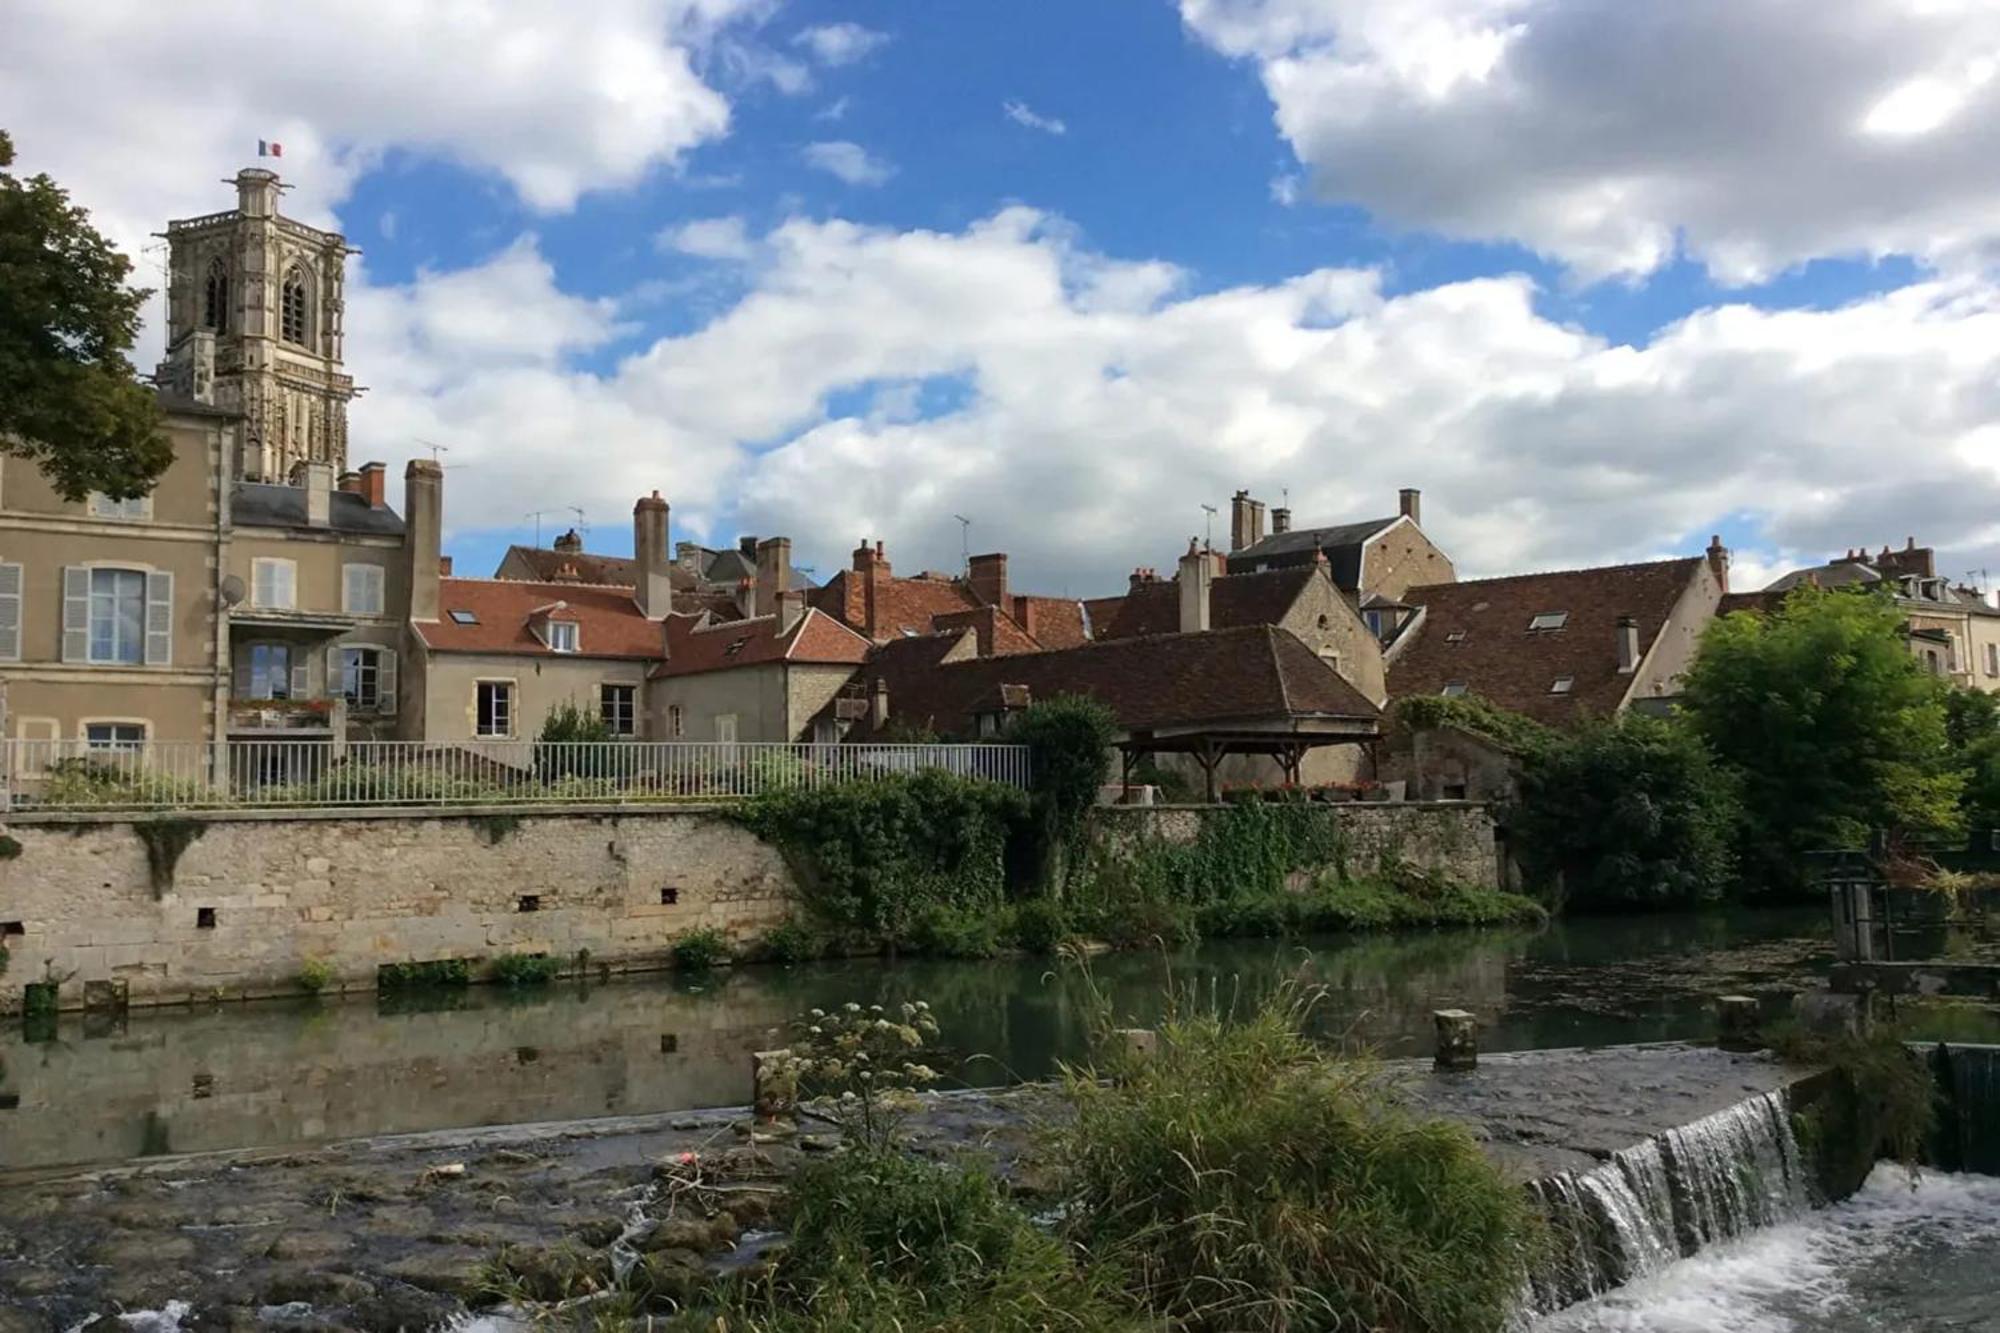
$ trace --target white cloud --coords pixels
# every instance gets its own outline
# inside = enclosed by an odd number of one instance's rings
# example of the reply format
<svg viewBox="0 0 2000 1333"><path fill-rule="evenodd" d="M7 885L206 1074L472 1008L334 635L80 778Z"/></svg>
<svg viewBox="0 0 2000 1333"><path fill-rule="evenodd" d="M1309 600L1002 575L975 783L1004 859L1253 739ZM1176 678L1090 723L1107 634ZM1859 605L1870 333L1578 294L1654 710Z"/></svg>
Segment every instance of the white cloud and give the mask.
<svg viewBox="0 0 2000 1333"><path fill-rule="evenodd" d="M661 232L657 240L662 248L702 258L735 261L747 260L754 254L754 248L746 233L743 219L739 215L691 221Z"/></svg>
<svg viewBox="0 0 2000 1333"><path fill-rule="evenodd" d="M810 27L799 32L793 39L794 44L804 47L822 64L833 68L859 62L889 40L889 35L850 21Z"/></svg>
<svg viewBox="0 0 2000 1333"><path fill-rule="evenodd" d="M808 144L802 151L802 158L809 167L826 172L851 185L876 186L883 184L895 174L895 166L872 155L859 145L849 141L825 141Z"/></svg>
<svg viewBox="0 0 2000 1333"><path fill-rule="evenodd" d="M843 95L814 113L813 120L830 123L843 120L850 109L852 100L850 96Z"/></svg>
<svg viewBox="0 0 2000 1333"><path fill-rule="evenodd" d="M1068 132L1066 123L1058 118L1038 114L1021 100L1009 100L1003 103L1003 113L1011 120L1025 127L1060 137Z"/></svg>
<svg viewBox="0 0 2000 1333"><path fill-rule="evenodd" d="M1390 224L1466 238L1514 240L1568 263L1584 278L1646 275L1685 251L1725 282L1750 282L1815 256L1908 254L1944 263L1991 256L2000 240L2000 44L2000 8L1986 0L1845 0L1841 3L1722 0L1627 5L1594 0L1179 0L1186 24L1221 52L1256 62L1283 133L1323 198L1360 204Z"/></svg>
<svg viewBox="0 0 2000 1333"><path fill-rule="evenodd" d="M602 374L576 369L579 353L599 364L624 334L610 305L566 296L527 240L478 267L355 299L348 320L353 370L374 389L355 408L357 451L409 452L412 436L450 445L450 517L456 528L505 527L539 495L618 517L655 485L675 500L676 523L790 533L805 559L832 570L861 535L884 538L899 567L950 566L959 547L953 512L974 517L986 543L1012 552L1017 583L1049 591L1112 592L1135 564L1165 565L1203 523L1199 507L1246 486L1270 501L1286 488L1300 525L1391 513L1398 486L1423 487L1427 525L1470 575L1692 552L1725 515L1761 534L1738 566L1744 580L1861 542L1935 541L1948 571L2000 563L2000 288L1974 278L1937 279L1828 311L1702 310L1640 347L1616 346L1537 315L1527 280L1500 276L1389 297L1370 271L1318 270L1287 281L1191 294L1179 269L1093 254L1060 219L1017 207L957 232L900 231L795 220L762 237L748 291L696 331L641 346Z"/></svg>
<svg viewBox="0 0 2000 1333"><path fill-rule="evenodd" d="M1269 185L1269 195L1272 201L1284 207L1294 207L1299 201L1302 182L1298 175L1291 173L1282 173L1272 179Z"/></svg>
<svg viewBox="0 0 2000 1333"><path fill-rule="evenodd" d="M216 206L216 179L251 161L258 138L283 141L289 213L324 223L357 174L394 147L434 154L499 177L535 209L565 210L585 191L628 185L729 129L730 105L697 71L696 59L731 23L756 19L763 0L507 0L444 7L393 0L296 0L282 5L240 0L96 0L10 6L0 54L0 86L9 89L7 121L28 170L48 164L130 253L167 217L198 215Z"/></svg>

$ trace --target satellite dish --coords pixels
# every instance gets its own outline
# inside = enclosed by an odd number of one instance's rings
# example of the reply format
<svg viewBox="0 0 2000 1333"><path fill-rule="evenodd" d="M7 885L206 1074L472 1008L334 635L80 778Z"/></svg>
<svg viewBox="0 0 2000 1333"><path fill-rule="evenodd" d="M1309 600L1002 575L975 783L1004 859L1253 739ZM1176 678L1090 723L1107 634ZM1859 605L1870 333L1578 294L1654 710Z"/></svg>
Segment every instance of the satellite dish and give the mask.
<svg viewBox="0 0 2000 1333"><path fill-rule="evenodd" d="M246 587L242 577L231 573L223 579L218 593L225 607L233 607L242 601L246 592Z"/></svg>

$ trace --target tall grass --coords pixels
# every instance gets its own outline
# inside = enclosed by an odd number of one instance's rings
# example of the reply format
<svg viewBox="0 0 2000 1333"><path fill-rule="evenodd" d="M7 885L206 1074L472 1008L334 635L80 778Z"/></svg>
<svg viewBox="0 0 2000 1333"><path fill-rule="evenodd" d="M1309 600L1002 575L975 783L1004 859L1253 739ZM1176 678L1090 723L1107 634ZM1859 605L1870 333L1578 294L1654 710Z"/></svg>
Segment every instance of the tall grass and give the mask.
<svg viewBox="0 0 2000 1333"><path fill-rule="evenodd" d="M1535 1229L1527 1196L1486 1159L1465 1129L1408 1112L1378 1069L1328 1057L1301 1035L1311 998L1292 988L1237 1022L1214 1009L1177 1015L1162 1030L1153 1056L1115 1065L1107 1082L1093 1069L1070 1070L1066 1086L1077 1116L1060 1138L1059 1163L1068 1209L1062 1229L1071 1244L1124 1275L1132 1296L1175 1328L1237 1333L1374 1330L1390 1333L1474 1333L1502 1328L1519 1291Z"/></svg>

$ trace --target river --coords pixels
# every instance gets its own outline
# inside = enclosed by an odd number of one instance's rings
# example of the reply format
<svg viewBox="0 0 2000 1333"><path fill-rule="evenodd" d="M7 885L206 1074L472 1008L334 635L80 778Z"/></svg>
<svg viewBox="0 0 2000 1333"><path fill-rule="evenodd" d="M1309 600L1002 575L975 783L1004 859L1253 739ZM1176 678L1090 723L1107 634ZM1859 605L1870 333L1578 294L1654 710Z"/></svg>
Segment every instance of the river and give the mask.
<svg viewBox="0 0 2000 1333"><path fill-rule="evenodd" d="M1710 998L1731 991L1779 997L1811 982L1831 960L1824 913L1806 909L1566 920L1539 929L1206 944L1171 956L1137 953L1100 956L1083 971L1038 960L888 963L875 959L721 970L704 979L662 976L511 992L494 986L422 996L368 996L134 1012L121 1022L64 1014L53 1040L29 1041L19 1026L0 1036L0 1170L121 1161L162 1154L306 1144L356 1136L736 1105L749 1100L749 1053L779 1043L786 1020L813 1006L926 999L938 1014L957 1080L981 1085L1047 1076L1084 1052L1093 1019L1107 1008L1123 1024L1158 1021L1170 995L1242 1006L1292 975L1329 987L1314 1019L1322 1035L1392 1056L1428 1051L1431 1010L1456 1006L1478 1014L1487 1050L1542 1048L1700 1037L1711 1031Z"/></svg>

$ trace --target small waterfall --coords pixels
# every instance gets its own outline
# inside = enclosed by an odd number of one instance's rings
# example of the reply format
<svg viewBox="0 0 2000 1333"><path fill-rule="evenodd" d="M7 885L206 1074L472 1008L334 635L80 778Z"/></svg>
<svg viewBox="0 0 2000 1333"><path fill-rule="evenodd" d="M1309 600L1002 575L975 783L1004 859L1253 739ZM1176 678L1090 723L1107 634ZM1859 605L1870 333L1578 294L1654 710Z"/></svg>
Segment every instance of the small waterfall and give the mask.
<svg viewBox="0 0 2000 1333"><path fill-rule="evenodd" d="M1940 1111L1937 1136L1931 1152L1937 1164L1945 1169L2000 1176L2000 1046L1949 1043L1936 1047L1931 1054L1932 1068L1944 1098Z"/></svg>
<svg viewBox="0 0 2000 1333"><path fill-rule="evenodd" d="M1758 1096L1619 1152L1595 1169L1542 1179L1533 1185L1550 1223L1551 1252L1532 1282L1532 1306L1544 1312L1597 1295L1664 1267L1707 1244L1794 1216L1811 1206L1808 1174L1791 1131L1785 1094L1780 1092Z"/></svg>

